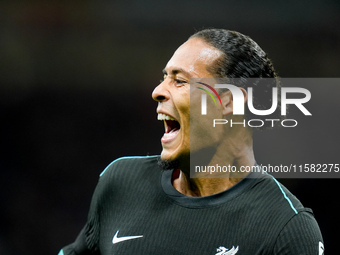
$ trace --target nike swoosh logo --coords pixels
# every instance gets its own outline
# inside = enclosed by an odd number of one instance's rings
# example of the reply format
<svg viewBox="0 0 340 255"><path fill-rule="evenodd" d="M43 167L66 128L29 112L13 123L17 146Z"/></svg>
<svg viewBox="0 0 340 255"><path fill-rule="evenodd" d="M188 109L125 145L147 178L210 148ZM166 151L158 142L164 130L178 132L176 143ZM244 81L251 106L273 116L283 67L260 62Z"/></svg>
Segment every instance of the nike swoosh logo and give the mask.
<svg viewBox="0 0 340 255"><path fill-rule="evenodd" d="M129 240L143 237L143 235L133 236L118 237L119 229L115 234L112 240L112 243L115 244L120 242Z"/></svg>

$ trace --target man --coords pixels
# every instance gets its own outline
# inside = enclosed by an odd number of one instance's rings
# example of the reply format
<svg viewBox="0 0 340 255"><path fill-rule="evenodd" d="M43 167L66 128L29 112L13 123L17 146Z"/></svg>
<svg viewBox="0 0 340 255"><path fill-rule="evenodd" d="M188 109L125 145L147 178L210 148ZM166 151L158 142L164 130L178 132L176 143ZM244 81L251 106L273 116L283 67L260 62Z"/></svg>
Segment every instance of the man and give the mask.
<svg viewBox="0 0 340 255"><path fill-rule="evenodd" d="M152 96L158 103L157 111L159 120L164 121L165 132L161 140L163 149L160 156L138 157L128 157L115 160L102 172L92 200L87 222L74 243L62 249L59 254L232 254L323 254L323 240L318 226L310 209L304 208L296 198L272 176L256 172L240 172L241 168L256 166L252 145L252 128L241 125L227 126L222 124L212 132L206 132L210 117L204 119L198 111L195 95L189 92L209 85L200 79L241 79L238 85L247 101L248 97L244 81L248 78L275 78L276 74L269 59L259 46L248 37L236 32L219 29L201 30L178 48L164 69L164 79L154 90ZM233 94L228 90L219 90L220 105L209 108L212 116L240 122L250 116L233 115L234 107ZM205 154L204 163L209 166L222 162L237 169L236 173L231 172L210 176L204 172L197 176L190 176L190 158L200 158ZM260 98L254 100L258 107L267 107L272 101L265 98L269 90L265 85ZM278 82L272 86L279 86Z"/></svg>

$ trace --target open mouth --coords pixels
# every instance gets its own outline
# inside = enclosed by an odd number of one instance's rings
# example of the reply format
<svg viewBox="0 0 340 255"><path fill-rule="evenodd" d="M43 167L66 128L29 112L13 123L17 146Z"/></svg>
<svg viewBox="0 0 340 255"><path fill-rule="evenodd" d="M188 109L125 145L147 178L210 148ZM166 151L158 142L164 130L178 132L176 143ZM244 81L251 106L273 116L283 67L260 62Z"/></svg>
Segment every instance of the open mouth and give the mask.
<svg viewBox="0 0 340 255"><path fill-rule="evenodd" d="M169 142L173 140L177 135L178 134L180 129L180 125L178 121L172 117L168 115L160 113L158 115L158 120L164 121L165 131L164 135L162 139L162 142Z"/></svg>

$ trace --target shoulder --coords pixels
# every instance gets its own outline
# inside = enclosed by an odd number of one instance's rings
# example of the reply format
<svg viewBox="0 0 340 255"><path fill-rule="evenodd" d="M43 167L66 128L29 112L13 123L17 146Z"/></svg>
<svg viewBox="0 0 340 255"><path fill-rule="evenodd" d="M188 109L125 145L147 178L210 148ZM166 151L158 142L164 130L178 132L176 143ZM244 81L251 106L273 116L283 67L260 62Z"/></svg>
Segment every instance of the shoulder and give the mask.
<svg viewBox="0 0 340 255"><path fill-rule="evenodd" d="M272 176L267 174L264 174L255 187L258 200L254 200L261 204L263 216L265 216L268 226L268 230L274 238L273 248L275 252L272 254L316 254L319 247L323 247L322 235L317 222L311 209L304 207L297 197L292 194L287 188Z"/></svg>
<svg viewBox="0 0 340 255"><path fill-rule="evenodd" d="M102 195L108 192L111 192L115 190L122 190L131 189L131 187L139 187L142 185L146 185L151 182L156 183L158 179L160 179L161 172L162 172L158 165L159 156L131 156L127 157L122 157L117 159L113 161L101 172L98 183L96 189L97 193Z"/></svg>
<svg viewBox="0 0 340 255"><path fill-rule="evenodd" d="M324 250L323 240L322 235L317 222L311 210L300 212L290 219L281 231L276 240L274 248L274 254L323 254Z"/></svg>
<svg viewBox="0 0 340 255"><path fill-rule="evenodd" d="M152 156L130 156L122 157L118 158L110 163L100 174L100 178L107 178L108 176L124 174L129 174L132 170L134 174L138 174L138 172L142 171L146 168L151 167L157 167L157 163L158 161L159 155L154 155Z"/></svg>
<svg viewBox="0 0 340 255"><path fill-rule="evenodd" d="M286 214L289 218L297 214L301 211L305 211L306 209L295 195L290 192L286 187L271 175L267 174L263 174L259 181L257 182L256 187L257 192L256 193L259 199L264 203L270 205L271 210L276 210L280 214Z"/></svg>
<svg viewBox="0 0 340 255"><path fill-rule="evenodd" d="M109 199L113 199L118 198L122 201L122 197L132 195L157 185L157 180L160 180L161 172L157 164L159 156L135 156L133 157L122 157L115 160L108 165L100 175L92 200L95 207L99 203L108 203Z"/></svg>

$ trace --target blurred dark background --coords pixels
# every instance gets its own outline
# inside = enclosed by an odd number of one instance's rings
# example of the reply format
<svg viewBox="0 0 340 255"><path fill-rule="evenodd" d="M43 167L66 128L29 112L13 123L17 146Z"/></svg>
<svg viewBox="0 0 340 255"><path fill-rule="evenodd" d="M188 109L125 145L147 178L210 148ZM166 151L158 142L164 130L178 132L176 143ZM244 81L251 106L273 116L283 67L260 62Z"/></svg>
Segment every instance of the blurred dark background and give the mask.
<svg viewBox="0 0 340 255"><path fill-rule="evenodd" d="M226 28L239 31L252 37L268 53L280 75L284 77L340 77L340 2L336 0L310 1L201 1L162 1L148 0L82 1L0 1L0 132L1 145L0 162L0 255L33 254L57 254L61 247L73 241L85 222L91 197L100 173L111 161L120 156L157 154L161 151L160 138L163 132L163 124L156 121L156 103L151 100L151 92L162 77L161 71L176 48L198 29L205 27ZM262 132L256 135L256 156L260 163L284 164L297 163L339 163L339 87L323 90L314 87L309 109L314 115L292 130ZM283 179L283 183L299 198L304 205L313 209L322 230L327 254L337 254L340 222L337 214L340 179Z"/></svg>

